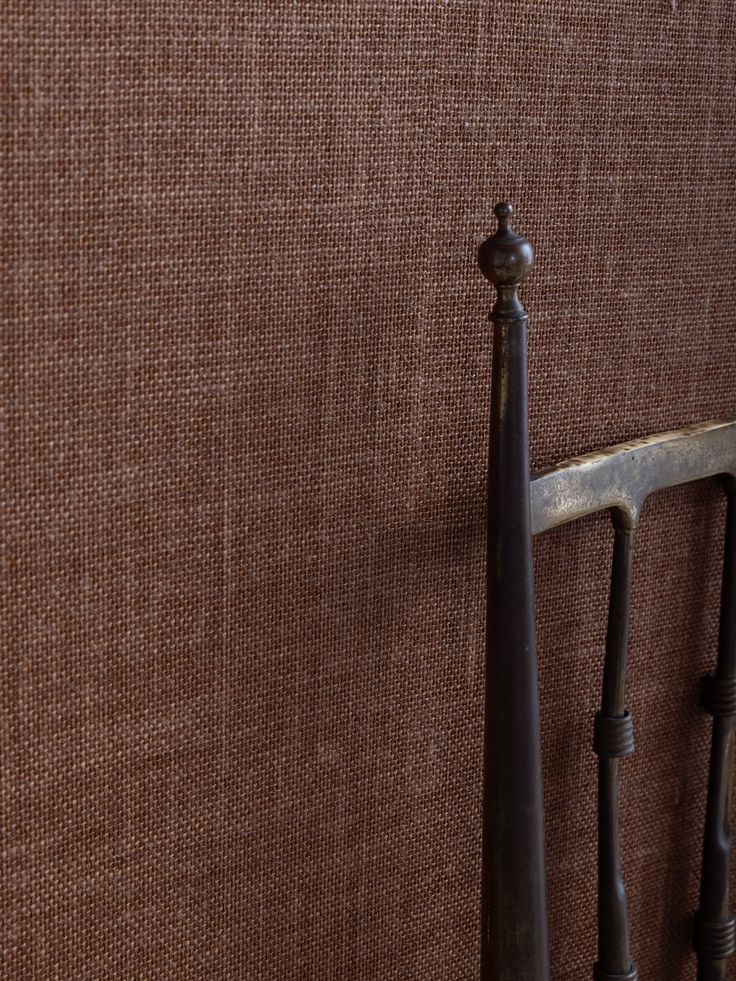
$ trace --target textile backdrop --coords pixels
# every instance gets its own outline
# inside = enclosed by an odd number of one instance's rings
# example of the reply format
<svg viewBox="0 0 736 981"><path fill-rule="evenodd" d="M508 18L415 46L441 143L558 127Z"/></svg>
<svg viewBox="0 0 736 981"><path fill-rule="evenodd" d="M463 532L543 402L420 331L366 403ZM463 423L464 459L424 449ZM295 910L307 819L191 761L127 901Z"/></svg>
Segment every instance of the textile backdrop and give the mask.
<svg viewBox="0 0 736 981"><path fill-rule="evenodd" d="M728 0L558 0L355 2L220 0L11 2L3 16L5 103L3 190L8 280L2 398L4 425L2 657L3 978L24 981L123 979L375 979L469 981L478 975L485 493L490 371L489 290L475 267L476 244L493 228L492 203L508 196L539 257L523 298L531 312L531 435L534 466L638 435L735 413L734 180L736 9ZM696 905L709 723L698 707L698 679L714 663L723 505L715 484L669 492L648 504L638 542L629 701L637 726L637 755L623 766L624 854L635 954L644 979L692 979L688 919ZM535 549L553 978L588 978L595 955L595 763L590 740L601 675L610 531L603 517L544 535Z"/></svg>

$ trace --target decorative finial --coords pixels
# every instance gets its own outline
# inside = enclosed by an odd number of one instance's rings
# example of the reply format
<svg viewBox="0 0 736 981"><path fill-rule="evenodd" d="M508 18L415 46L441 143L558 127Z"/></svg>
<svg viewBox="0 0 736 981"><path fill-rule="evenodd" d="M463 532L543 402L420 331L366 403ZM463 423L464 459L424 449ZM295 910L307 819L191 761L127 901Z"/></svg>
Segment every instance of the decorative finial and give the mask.
<svg viewBox="0 0 736 981"><path fill-rule="evenodd" d="M494 208L494 213L499 223L499 227L503 229L508 229L509 221L513 213L513 208L510 202L498 202Z"/></svg>
<svg viewBox="0 0 736 981"><path fill-rule="evenodd" d="M494 213L498 221L498 229L480 246L478 254L479 266L484 276L497 288L498 297L491 314L491 320L513 320L525 317L526 313L517 295L518 285L528 277L532 270L534 262L534 254L530 242L511 228L510 220L514 210L509 202L499 202L494 208Z"/></svg>

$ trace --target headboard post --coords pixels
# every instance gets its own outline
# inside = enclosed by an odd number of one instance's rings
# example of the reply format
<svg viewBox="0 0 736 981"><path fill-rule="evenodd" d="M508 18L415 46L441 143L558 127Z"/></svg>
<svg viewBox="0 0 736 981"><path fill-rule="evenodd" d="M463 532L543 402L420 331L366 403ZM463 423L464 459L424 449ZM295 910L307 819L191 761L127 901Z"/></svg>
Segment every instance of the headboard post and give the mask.
<svg viewBox="0 0 736 981"><path fill-rule="evenodd" d="M543 813L530 508L530 473L528 439L527 314L518 297L518 286L531 272L534 259L531 244L510 228L511 204L499 203L494 209L499 229L479 247L479 268L496 288L497 298L490 315L493 326L493 352L488 500L487 619L483 824L481 981L549 981L544 861Z"/></svg>

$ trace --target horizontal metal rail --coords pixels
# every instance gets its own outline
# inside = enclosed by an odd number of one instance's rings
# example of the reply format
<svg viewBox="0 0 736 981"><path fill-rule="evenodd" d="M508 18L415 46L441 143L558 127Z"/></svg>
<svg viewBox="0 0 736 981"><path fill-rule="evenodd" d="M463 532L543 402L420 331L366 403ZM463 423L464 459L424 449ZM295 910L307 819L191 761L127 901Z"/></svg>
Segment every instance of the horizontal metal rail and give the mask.
<svg viewBox="0 0 736 981"><path fill-rule="evenodd" d="M712 421L618 445L578 457L534 474L531 481L531 513L532 533L537 534L592 513L608 509L616 511L623 527L635 528L643 505L650 494L663 489L713 476L728 475L736 479L736 421Z"/></svg>

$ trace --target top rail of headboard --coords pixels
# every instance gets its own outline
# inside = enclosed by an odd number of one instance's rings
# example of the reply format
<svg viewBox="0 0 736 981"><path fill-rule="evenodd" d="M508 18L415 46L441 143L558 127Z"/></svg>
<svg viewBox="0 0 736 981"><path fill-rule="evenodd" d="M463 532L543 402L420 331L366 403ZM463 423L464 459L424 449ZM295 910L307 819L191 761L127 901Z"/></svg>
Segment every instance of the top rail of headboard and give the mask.
<svg viewBox="0 0 736 981"><path fill-rule="evenodd" d="M736 480L736 421L720 421L716 420L614 446L578 457L539 472L533 476L531 487L532 534L537 534L565 523L602 510L613 509L624 526L635 527L646 498L656 491L713 476L727 475Z"/></svg>

